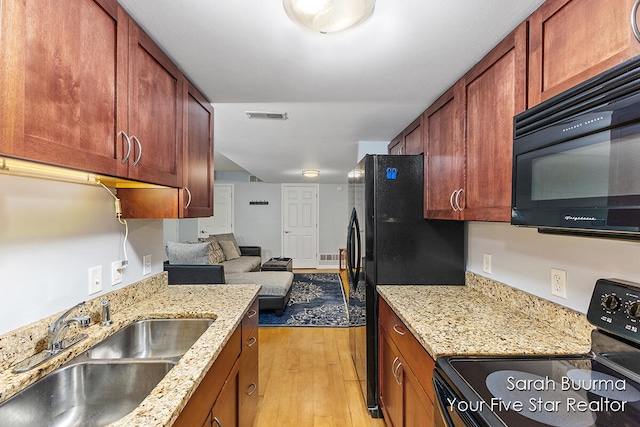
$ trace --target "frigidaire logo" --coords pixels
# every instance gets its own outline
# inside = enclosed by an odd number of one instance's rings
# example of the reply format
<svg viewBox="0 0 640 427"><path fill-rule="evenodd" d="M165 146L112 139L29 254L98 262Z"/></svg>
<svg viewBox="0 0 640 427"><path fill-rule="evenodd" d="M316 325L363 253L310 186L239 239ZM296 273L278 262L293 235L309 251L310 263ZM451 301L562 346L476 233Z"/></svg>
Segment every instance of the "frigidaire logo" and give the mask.
<svg viewBox="0 0 640 427"><path fill-rule="evenodd" d="M564 217L565 221L594 221L598 220L594 217L578 216L572 216L568 215Z"/></svg>

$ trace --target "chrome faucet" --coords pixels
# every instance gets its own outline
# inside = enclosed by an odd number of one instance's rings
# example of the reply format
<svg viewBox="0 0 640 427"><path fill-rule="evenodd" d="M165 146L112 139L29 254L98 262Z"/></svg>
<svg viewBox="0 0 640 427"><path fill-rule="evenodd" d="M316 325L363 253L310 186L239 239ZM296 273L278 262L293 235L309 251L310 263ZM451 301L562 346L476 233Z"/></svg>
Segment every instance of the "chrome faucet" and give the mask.
<svg viewBox="0 0 640 427"><path fill-rule="evenodd" d="M90 325L90 316L78 316L67 319L71 312L85 305L85 302L81 302L64 313L50 325L47 338L48 346L49 351L53 354L57 353L77 341L75 340L71 343L65 343L64 340L69 327L74 323L76 323L85 328Z"/></svg>
<svg viewBox="0 0 640 427"><path fill-rule="evenodd" d="M84 306L85 302L81 302L64 313L50 325L47 336L47 348L17 363L13 368L13 373L20 373L25 372L38 366L47 361L58 354L62 351L87 338L88 334L78 334L69 338L65 338L68 331L69 326L75 323L86 329L90 324L90 316L80 316L68 318L72 311L80 307Z"/></svg>

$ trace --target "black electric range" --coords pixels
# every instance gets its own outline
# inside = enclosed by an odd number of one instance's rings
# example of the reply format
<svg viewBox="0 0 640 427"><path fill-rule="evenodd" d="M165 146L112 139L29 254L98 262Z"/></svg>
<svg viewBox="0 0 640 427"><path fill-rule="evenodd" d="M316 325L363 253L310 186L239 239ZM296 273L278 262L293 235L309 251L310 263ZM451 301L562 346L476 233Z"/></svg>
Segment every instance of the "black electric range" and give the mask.
<svg viewBox="0 0 640 427"><path fill-rule="evenodd" d="M587 318L597 328L592 333L592 350L587 354L579 355L467 357L444 357L437 360L434 376L436 395L436 426L523 427L535 426L576 427L595 427L640 426L640 285L613 279L599 279L596 284L588 311Z"/></svg>

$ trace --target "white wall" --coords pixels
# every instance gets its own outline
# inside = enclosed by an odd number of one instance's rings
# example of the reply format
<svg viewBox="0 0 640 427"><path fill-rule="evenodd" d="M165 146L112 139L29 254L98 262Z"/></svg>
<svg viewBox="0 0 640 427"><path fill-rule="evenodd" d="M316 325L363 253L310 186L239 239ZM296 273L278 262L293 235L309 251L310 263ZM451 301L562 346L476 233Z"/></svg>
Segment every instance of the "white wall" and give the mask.
<svg viewBox="0 0 640 427"><path fill-rule="evenodd" d="M348 187L346 183L344 184L321 184L319 190L319 249L320 253L326 253L337 254L340 248L345 247L346 243L347 228L350 213L348 209Z"/></svg>
<svg viewBox="0 0 640 427"><path fill-rule="evenodd" d="M502 223L493 223L471 222L468 226L468 243L467 270L496 280L581 312L586 313L596 280L600 278L617 278L640 283L640 242L633 242L580 237L539 234L536 229L521 228ZM550 294L550 268L567 270L567 299L559 298ZM483 273L482 262L484 252L492 255L492 274Z"/></svg>
<svg viewBox="0 0 640 427"><path fill-rule="evenodd" d="M257 245L262 247L262 255L264 260L281 255L281 185L269 183L256 183L242 182L234 184L234 233L239 245ZM267 201L269 205L250 205L249 201Z"/></svg>
<svg viewBox="0 0 640 427"><path fill-rule="evenodd" d="M360 141L358 144L358 149L356 163L355 161L354 166L367 154L388 154L388 149L389 141Z"/></svg>
<svg viewBox="0 0 640 427"><path fill-rule="evenodd" d="M162 271L163 249L163 225L161 220L130 220L127 249L129 265L123 274L123 283L112 287L110 278L111 262L122 259L124 227L115 220L113 199L104 188L84 185L0 175L0 293L0 334L4 333L66 309L80 302L128 285L142 279L142 256L152 254L152 275ZM103 289L101 293L88 296L88 268L102 264L103 274Z"/></svg>

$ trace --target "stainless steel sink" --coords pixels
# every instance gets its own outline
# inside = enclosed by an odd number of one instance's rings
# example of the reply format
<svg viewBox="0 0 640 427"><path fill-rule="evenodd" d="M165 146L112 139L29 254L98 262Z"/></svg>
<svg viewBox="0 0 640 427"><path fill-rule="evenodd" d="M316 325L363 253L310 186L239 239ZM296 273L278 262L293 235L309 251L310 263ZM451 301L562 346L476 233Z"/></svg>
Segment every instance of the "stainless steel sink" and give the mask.
<svg viewBox="0 0 640 427"><path fill-rule="evenodd" d="M160 358L177 360L191 347L213 322L213 319L150 319L135 322L99 343L87 352L87 356L92 359L123 359Z"/></svg>
<svg viewBox="0 0 640 427"><path fill-rule="evenodd" d="M145 361L107 362L89 361L65 366L51 373L0 405L0 424L17 427L30 426L102 426L122 418L138 406L174 365L172 361Z"/></svg>

